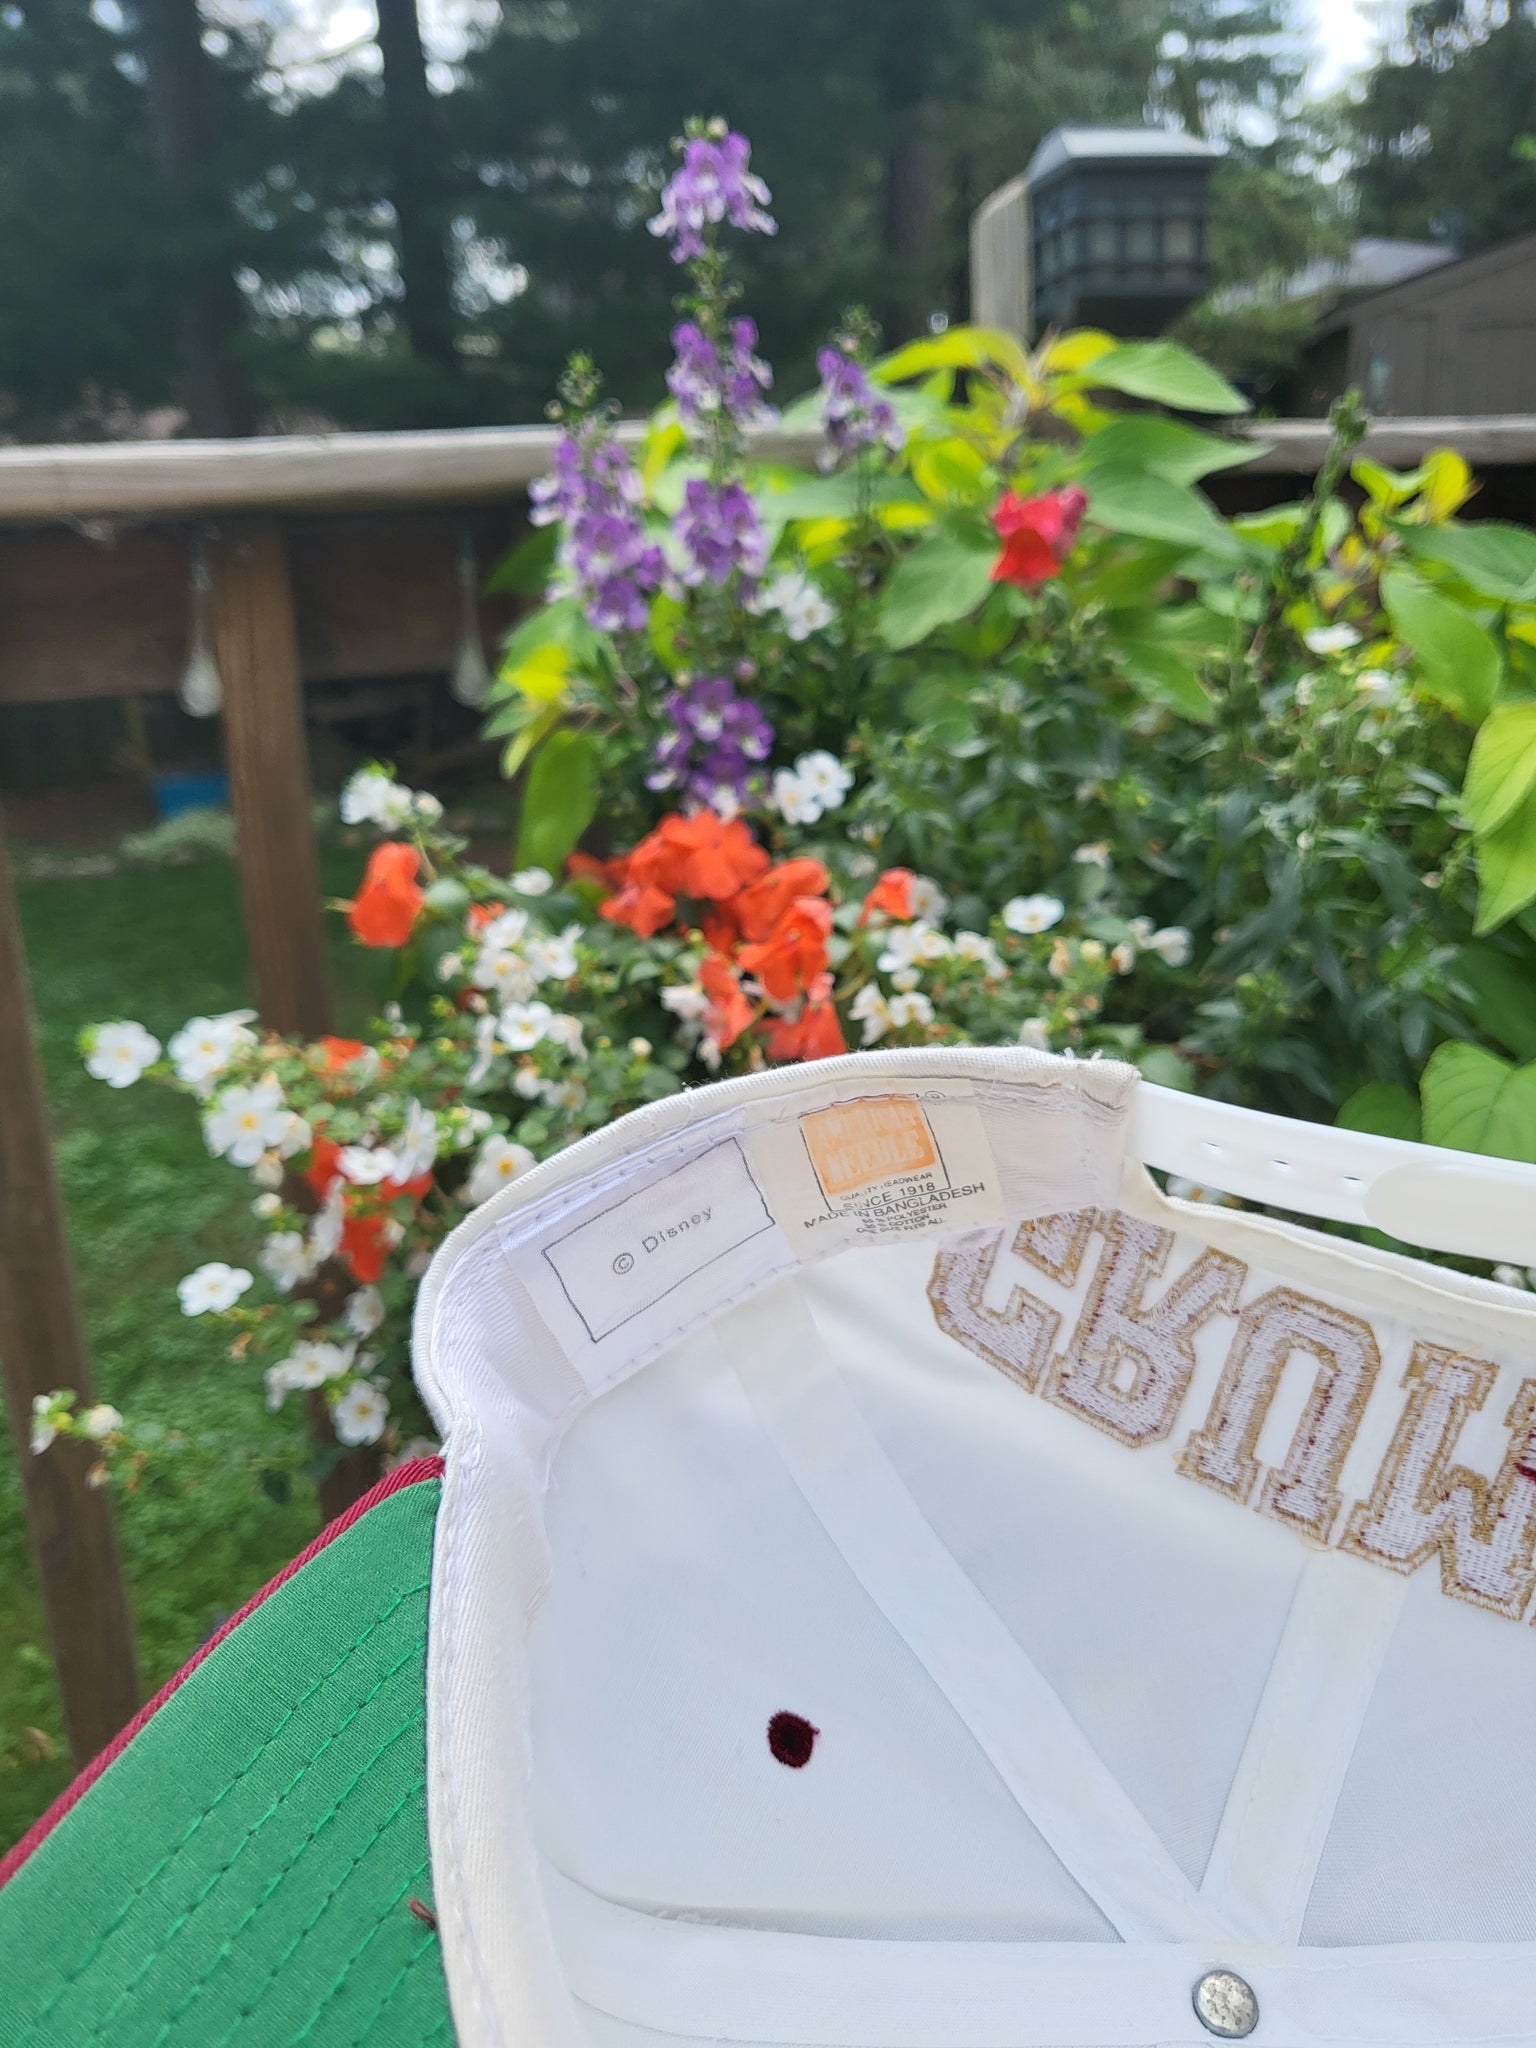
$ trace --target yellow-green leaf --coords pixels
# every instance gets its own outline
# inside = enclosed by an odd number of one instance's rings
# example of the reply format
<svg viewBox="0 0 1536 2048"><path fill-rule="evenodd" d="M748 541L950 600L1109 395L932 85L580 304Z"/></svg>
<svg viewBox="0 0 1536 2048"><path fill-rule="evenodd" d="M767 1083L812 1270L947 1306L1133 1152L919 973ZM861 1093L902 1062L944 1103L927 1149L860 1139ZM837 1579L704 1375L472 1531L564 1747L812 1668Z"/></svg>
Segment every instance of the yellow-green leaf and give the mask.
<svg viewBox="0 0 1536 2048"><path fill-rule="evenodd" d="M1502 663L1499 647L1490 634L1461 607L1403 568L1385 570L1381 580L1382 601L1393 629L1417 656L1421 680L1426 691L1455 715L1472 724L1480 723L1491 707L1501 679Z"/></svg>
<svg viewBox="0 0 1536 2048"><path fill-rule="evenodd" d="M1493 831L1506 820L1536 784L1536 702L1528 701L1497 706L1482 723L1473 744L1462 794L1464 811L1474 831L1482 835Z"/></svg>
<svg viewBox="0 0 1536 2048"><path fill-rule="evenodd" d="M1480 890L1475 932L1480 937L1494 930L1536 899L1536 789L1532 790L1498 827L1475 840Z"/></svg>

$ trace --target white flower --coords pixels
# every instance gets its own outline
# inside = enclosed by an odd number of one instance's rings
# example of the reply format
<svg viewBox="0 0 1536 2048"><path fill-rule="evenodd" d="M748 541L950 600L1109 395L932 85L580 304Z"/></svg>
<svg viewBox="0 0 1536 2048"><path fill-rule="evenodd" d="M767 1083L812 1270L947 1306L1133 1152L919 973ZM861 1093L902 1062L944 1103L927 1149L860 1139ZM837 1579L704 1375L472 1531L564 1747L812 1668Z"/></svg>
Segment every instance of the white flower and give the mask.
<svg viewBox="0 0 1536 2048"><path fill-rule="evenodd" d="M1048 1028L1043 1018L1027 1019L1019 1031L1019 1043L1037 1050L1046 1051L1050 1049Z"/></svg>
<svg viewBox="0 0 1536 2048"><path fill-rule="evenodd" d="M292 1389L284 1364L280 1363L267 1369L264 1375L266 1406L270 1412L276 1412L282 1408L287 1394Z"/></svg>
<svg viewBox="0 0 1536 2048"><path fill-rule="evenodd" d="M840 808L853 783L854 777L833 754L824 750L818 750L799 756L794 771L802 791L806 793L826 811Z"/></svg>
<svg viewBox="0 0 1536 2048"><path fill-rule="evenodd" d="M573 1058L583 1058L586 1052L580 1019L572 1015L556 1013L552 1015L545 1027L545 1039L559 1046Z"/></svg>
<svg viewBox="0 0 1536 2048"><path fill-rule="evenodd" d="M338 808L342 821L349 825L371 823L386 831L395 831L410 820L413 807L412 793L395 782L392 776L377 768L366 768L356 772L342 791Z"/></svg>
<svg viewBox="0 0 1536 2048"><path fill-rule="evenodd" d="M1074 863L1084 865L1094 865L1106 870L1112 865L1112 854L1109 842L1093 842L1079 845L1073 852L1071 857Z"/></svg>
<svg viewBox="0 0 1536 2048"><path fill-rule="evenodd" d="M837 612L820 588L801 569L782 573L764 588L754 609L778 611L789 638L796 641L802 641L834 620Z"/></svg>
<svg viewBox="0 0 1536 2048"><path fill-rule="evenodd" d="M276 1192L267 1191L254 1198L251 1204L251 1212L259 1220L269 1220L281 1213L283 1206L280 1196Z"/></svg>
<svg viewBox="0 0 1536 2048"><path fill-rule="evenodd" d="M479 1086L489 1073L499 1048L498 1037L499 1018L493 1013L487 1012L478 1018L475 1027L476 1056L466 1076L466 1087L473 1088Z"/></svg>
<svg viewBox="0 0 1536 2048"><path fill-rule="evenodd" d="M722 1062L722 1050L717 1039L710 1036L703 1036L697 1047L697 1057L709 1072L717 1072Z"/></svg>
<svg viewBox="0 0 1536 2048"><path fill-rule="evenodd" d="M451 951L441 956L438 962L436 971L438 980L445 982L458 979L465 972L465 962L461 952Z"/></svg>
<svg viewBox="0 0 1536 2048"><path fill-rule="evenodd" d="M281 1292L289 1292L296 1285L310 1277L314 1270L314 1258L303 1232L292 1230L272 1233L266 1240L259 1256L259 1263Z"/></svg>
<svg viewBox="0 0 1536 2048"><path fill-rule="evenodd" d="M355 1346L343 1346L326 1340L305 1338L297 1342L288 1357L281 1362L281 1369L290 1388L306 1390L314 1389L343 1374L351 1367Z"/></svg>
<svg viewBox="0 0 1536 2048"><path fill-rule="evenodd" d="M393 1145L397 1171L391 1178L411 1180L431 1171L437 1157L439 1145L437 1119L414 1097L408 1101L403 1132Z"/></svg>
<svg viewBox="0 0 1536 2048"><path fill-rule="evenodd" d="M514 950L522 941L527 931L529 920L528 912L516 909L502 911L481 927L478 935L483 948L492 951Z"/></svg>
<svg viewBox="0 0 1536 2048"><path fill-rule="evenodd" d="M1360 697L1372 706L1385 706L1395 701L1399 691L1398 679L1390 672L1379 668L1363 669L1355 678L1355 688Z"/></svg>
<svg viewBox="0 0 1536 2048"><path fill-rule="evenodd" d="M51 1418L57 1395L39 1394L33 1397L30 1436L30 1450L35 1455L39 1455L47 1449L57 1437L59 1431Z"/></svg>
<svg viewBox="0 0 1536 2048"><path fill-rule="evenodd" d="M1320 657L1342 653L1359 644L1362 635L1347 623L1337 623L1332 625L1310 629L1303 634L1303 642L1310 652Z"/></svg>
<svg viewBox="0 0 1536 2048"><path fill-rule="evenodd" d="M265 1152L280 1145L292 1133L280 1086L269 1074L253 1085L229 1088L217 1097L203 1119L203 1133L209 1153L227 1158L235 1165L253 1167Z"/></svg>
<svg viewBox="0 0 1536 2048"><path fill-rule="evenodd" d="M913 919L932 924L940 922L949 909L949 899L940 887L928 877L914 874L908 886L908 898Z"/></svg>
<svg viewBox="0 0 1536 2048"><path fill-rule="evenodd" d="M533 866L518 871L511 876L510 885L514 893L524 896L534 897L546 895L553 888L553 877L545 868Z"/></svg>
<svg viewBox="0 0 1536 2048"><path fill-rule="evenodd" d="M969 931L962 931L955 934L954 951L957 958L982 964L986 980L1004 979L1009 971L993 941L987 936Z"/></svg>
<svg viewBox="0 0 1536 2048"><path fill-rule="evenodd" d="M393 1150L383 1145L354 1144L343 1147L337 1156L336 1165L343 1178L357 1186L372 1186L387 1180L398 1180L406 1177L399 1171L399 1163Z"/></svg>
<svg viewBox="0 0 1536 2048"><path fill-rule="evenodd" d="M919 987L921 980L921 971L915 967L905 967L892 972L891 979L894 987L900 992L909 992Z"/></svg>
<svg viewBox="0 0 1536 2048"><path fill-rule="evenodd" d="M524 947L524 958L536 983L548 980L568 981L577 973L576 941L582 928L574 923L559 934L530 939Z"/></svg>
<svg viewBox="0 0 1536 2048"><path fill-rule="evenodd" d="M297 1113L284 1108L276 1122L276 1148L280 1156L285 1159L310 1150L313 1144L313 1132L307 1120Z"/></svg>
<svg viewBox="0 0 1536 2048"><path fill-rule="evenodd" d="M519 1067L513 1078L513 1090L520 1098L531 1101L541 1099L544 1087L543 1079L535 1067L530 1064Z"/></svg>
<svg viewBox="0 0 1536 2048"><path fill-rule="evenodd" d="M1134 968L1136 960L1136 949L1127 942L1121 942L1113 947L1109 955L1109 965L1116 974L1122 975L1129 974Z"/></svg>
<svg viewBox="0 0 1536 2048"><path fill-rule="evenodd" d="M85 1410L80 1419L81 1426L88 1437L98 1442L122 1428L124 1418L116 1408L108 1403L99 1403Z"/></svg>
<svg viewBox="0 0 1536 2048"><path fill-rule="evenodd" d="M587 1096L586 1084L578 1077L573 1076L560 1081L549 1081L541 1083L539 1092L545 1103L552 1108L561 1108L572 1111L579 1110L585 1103Z"/></svg>
<svg viewBox="0 0 1536 2048"><path fill-rule="evenodd" d="M862 1025L863 1043L868 1046L878 1041L892 1026L890 1007L884 995L876 985L869 983L858 991L850 1006L850 1016Z"/></svg>
<svg viewBox="0 0 1536 2048"><path fill-rule="evenodd" d="M934 1014L933 1005L927 996L919 992L901 993L890 1000L888 1011L892 1028L900 1029L913 1024L927 1024L933 1021Z"/></svg>
<svg viewBox="0 0 1536 2048"><path fill-rule="evenodd" d="M207 1262L180 1281L177 1290L182 1313L189 1317L210 1313L222 1313L233 1307L240 1297L253 1283L253 1276L247 1269L232 1267L223 1261Z"/></svg>
<svg viewBox="0 0 1536 2048"><path fill-rule="evenodd" d="M256 1043L256 1035L247 1026L255 1011L243 1010L211 1017L201 1016L190 1019L169 1041L168 1052L178 1079L190 1087L201 1090L228 1066L238 1049Z"/></svg>
<svg viewBox="0 0 1536 2048"><path fill-rule="evenodd" d="M628 1043L628 1050L638 1060L644 1061L650 1058L653 1051L653 1047L650 1041L644 1037L636 1035Z"/></svg>
<svg viewBox="0 0 1536 2048"><path fill-rule="evenodd" d="M464 1187L462 1198L467 1206L477 1206L487 1200L515 1177L535 1164L534 1155L525 1147L500 1134L489 1136L483 1143Z"/></svg>
<svg viewBox="0 0 1536 2048"><path fill-rule="evenodd" d="M160 1055L161 1043L138 1022L125 1021L98 1025L90 1035L85 1065L89 1074L119 1090L134 1083Z"/></svg>
<svg viewBox="0 0 1536 2048"><path fill-rule="evenodd" d="M382 1296L377 1286L365 1285L357 1290L349 1299L345 1307L344 1321L348 1330L359 1339L367 1338L382 1325L385 1313Z"/></svg>
<svg viewBox="0 0 1536 2048"><path fill-rule="evenodd" d="M437 797L429 792L418 791L413 793L411 797L412 814L417 821L429 825L437 824L443 816L443 805Z"/></svg>
<svg viewBox="0 0 1536 2048"><path fill-rule="evenodd" d="M1155 930L1145 945L1170 967L1177 968L1187 965L1192 955L1192 936L1185 927L1169 927Z"/></svg>
<svg viewBox="0 0 1536 2048"><path fill-rule="evenodd" d="M662 1007L685 1022L697 1023L703 1020L710 1008L710 999L697 983L668 985L659 992Z"/></svg>
<svg viewBox="0 0 1536 2048"><path fill-rule="evenodd" d="M545 1035L553 1016L552 1010L543 1001L509 1005L502 1011L498 1027L499 1040L509 1051L516 1052L528 1050L537 1045Z"/></svg>
<svg viewBox="0 0 1536 2048"><path fill-rule="evenodd" d="M1497 1264L1492 1269L1491 1278L1505 1286L1523 1290L1526 1284L1524 1275L1518 1267L1506 1264Z"/></svg>
<svg viewBox="0 0 1536 2048"><path fill-rule="evenodd" d="M1003 923L1010 931L1023 935L1033 935L1049 930L1064 916L1064 905L1061 900L1046 894L1014 897L1004 906L1001 914Z"/></svg>
<svg viewBox="0 0 1536 2048"><path fill-rule="evenodd" d="M339 1248L345 1224L345 1197L340 1182L334 1185L311 1223L309 1238L311 1255L317 1267L333 1256Z"/></svg>
<svg viewBox="0 0 1536 2048"><path fill-rule="evenodd" d="M1132 941L1138 948L1145 948L1149 943L1155 929L1155 923L1153 919L1139 915L1128 920L1128 927Z"/></svg>
<svg viewBox="0 0 1536 2048"><path fill-rule="evenodd" d="M485 990L505 1002L523 1002L531 998L537 985L535 976L527 961L520 953L507 948L483 947L475 962L470 977L475 986Z"/></svg>
<svg viewBox="0 0 1536 2048"><path fill-rule="evenodd" d="M275 1190L281 1187L284 1177L284 1169L277 1151L269 1150L254 1162L251 1168L252 1179L258 1186L268 1190Z"/></svg>
<svg viewBox="0 0 1536 2048"><path fill-rule="evenodd" d="M792 770L780 769L774 773L772 788L772 802L788 824L813 824L821 818L823 806L813 791L807 787Z"/></svg>
<svg viewBox="0 0 1536 2048"><path fill-rule="evenodd" d="M331 1419L338 1440L346 1446L355 1447L377 1442L383 1433L389 1414L388 1402L382 1392L369 1382L359 1381L345 1389L331 1408Z"/></svg>
<svg viewBox="0 0 1536 2048"><path fill-rule="evenodd" d="M883 935L885 943L884 949L878 957L877 964L882 972L894 974L948 957L953 949L948 937L919 921L904 925L891 927Z"/></svg>

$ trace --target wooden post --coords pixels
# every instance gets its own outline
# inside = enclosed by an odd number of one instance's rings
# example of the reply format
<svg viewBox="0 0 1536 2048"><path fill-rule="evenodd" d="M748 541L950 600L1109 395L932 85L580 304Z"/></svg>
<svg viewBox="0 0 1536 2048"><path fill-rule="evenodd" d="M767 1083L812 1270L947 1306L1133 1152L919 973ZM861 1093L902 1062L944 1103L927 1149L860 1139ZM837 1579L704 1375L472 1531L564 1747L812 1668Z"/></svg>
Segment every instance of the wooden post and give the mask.
<svg viewBox="0 0 1536 2048"><path fill-rule="evenodd" d="M73 1387L83 1408L94 1396L80 1327L61 1203L53 1166L24 951L9 856L0 825L0 1369L19 1466L28 1533L41 1589L72 1756L81 1765L106 1745L135 1713L140 1699L133 1632L107 1492L85 1485L91 1460L87 1447L61 1442L34 1456L29 1444L33 1396Z"/></svg>
<svg viewBox="0 0 1536 2048"><path fill-rule="evenodd" d="M293 600L283 531L277 521L222 522L209 541L211 631L224 691L224 736L236 825L244 917L260 1020L271 1030L315 1036L330 1029L331 1005L325 965L323 912L311 809L312 800Z"/></svg>

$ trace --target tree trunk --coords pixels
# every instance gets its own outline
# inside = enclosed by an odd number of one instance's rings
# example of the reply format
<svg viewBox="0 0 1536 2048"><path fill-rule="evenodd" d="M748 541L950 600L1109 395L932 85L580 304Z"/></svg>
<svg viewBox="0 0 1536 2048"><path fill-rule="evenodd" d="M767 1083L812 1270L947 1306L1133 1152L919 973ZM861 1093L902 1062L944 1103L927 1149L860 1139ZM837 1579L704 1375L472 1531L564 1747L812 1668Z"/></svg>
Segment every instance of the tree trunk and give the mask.
<svg viewBox="0 0 1536 2048"><path fill-rule="evenodd" d="M932 309L932 282L927 276L934 226L934 168L927 103L932 84L932 61L937 55L932 0L887 0L882 10L876 73L886 133L882 232L885 284L879 309L887 346L894 346L923 330Z"/></svg>
<svg viewBox="0 0 1536 2048"><path fill-rule="evenodd" d="M181 400L194 435L222 437L249 431L251 406L234 361L232 345L242 326L242 306L226 256L220 252L230 226L227 199L219 168L210 60L203 50L197 0L137 0L138 46L145 66L155 154L167 201L168 218L177 242L172 266L176 279L175 327Z"/></svg>
<svg viewBox="0 0 1536 2048"><path fill-rule="evenodd" d="M457 369L451 271L448 258L442 146L435 103L429 89L416 0L376 0L377 40L383 64L385 131L407 326L415 354L448 372Z"/></svg>

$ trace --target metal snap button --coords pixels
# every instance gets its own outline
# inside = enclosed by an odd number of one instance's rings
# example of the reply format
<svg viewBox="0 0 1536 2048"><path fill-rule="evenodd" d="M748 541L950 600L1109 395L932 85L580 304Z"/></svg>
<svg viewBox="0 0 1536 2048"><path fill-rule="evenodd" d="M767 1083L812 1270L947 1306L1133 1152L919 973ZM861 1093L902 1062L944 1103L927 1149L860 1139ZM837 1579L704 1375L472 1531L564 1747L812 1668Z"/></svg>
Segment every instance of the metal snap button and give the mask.
<svg viewBox="0 0 1536 2048"><path fill-rule="evenodd" d="M1253 2033L1259 2021L1258 2000L1247 1982L1231 1970L1215 1969L1203 1975L1193 1987L1192 2002L1197 2017L1209 2033L1223 2039L1242 2039Z"/></svg>

